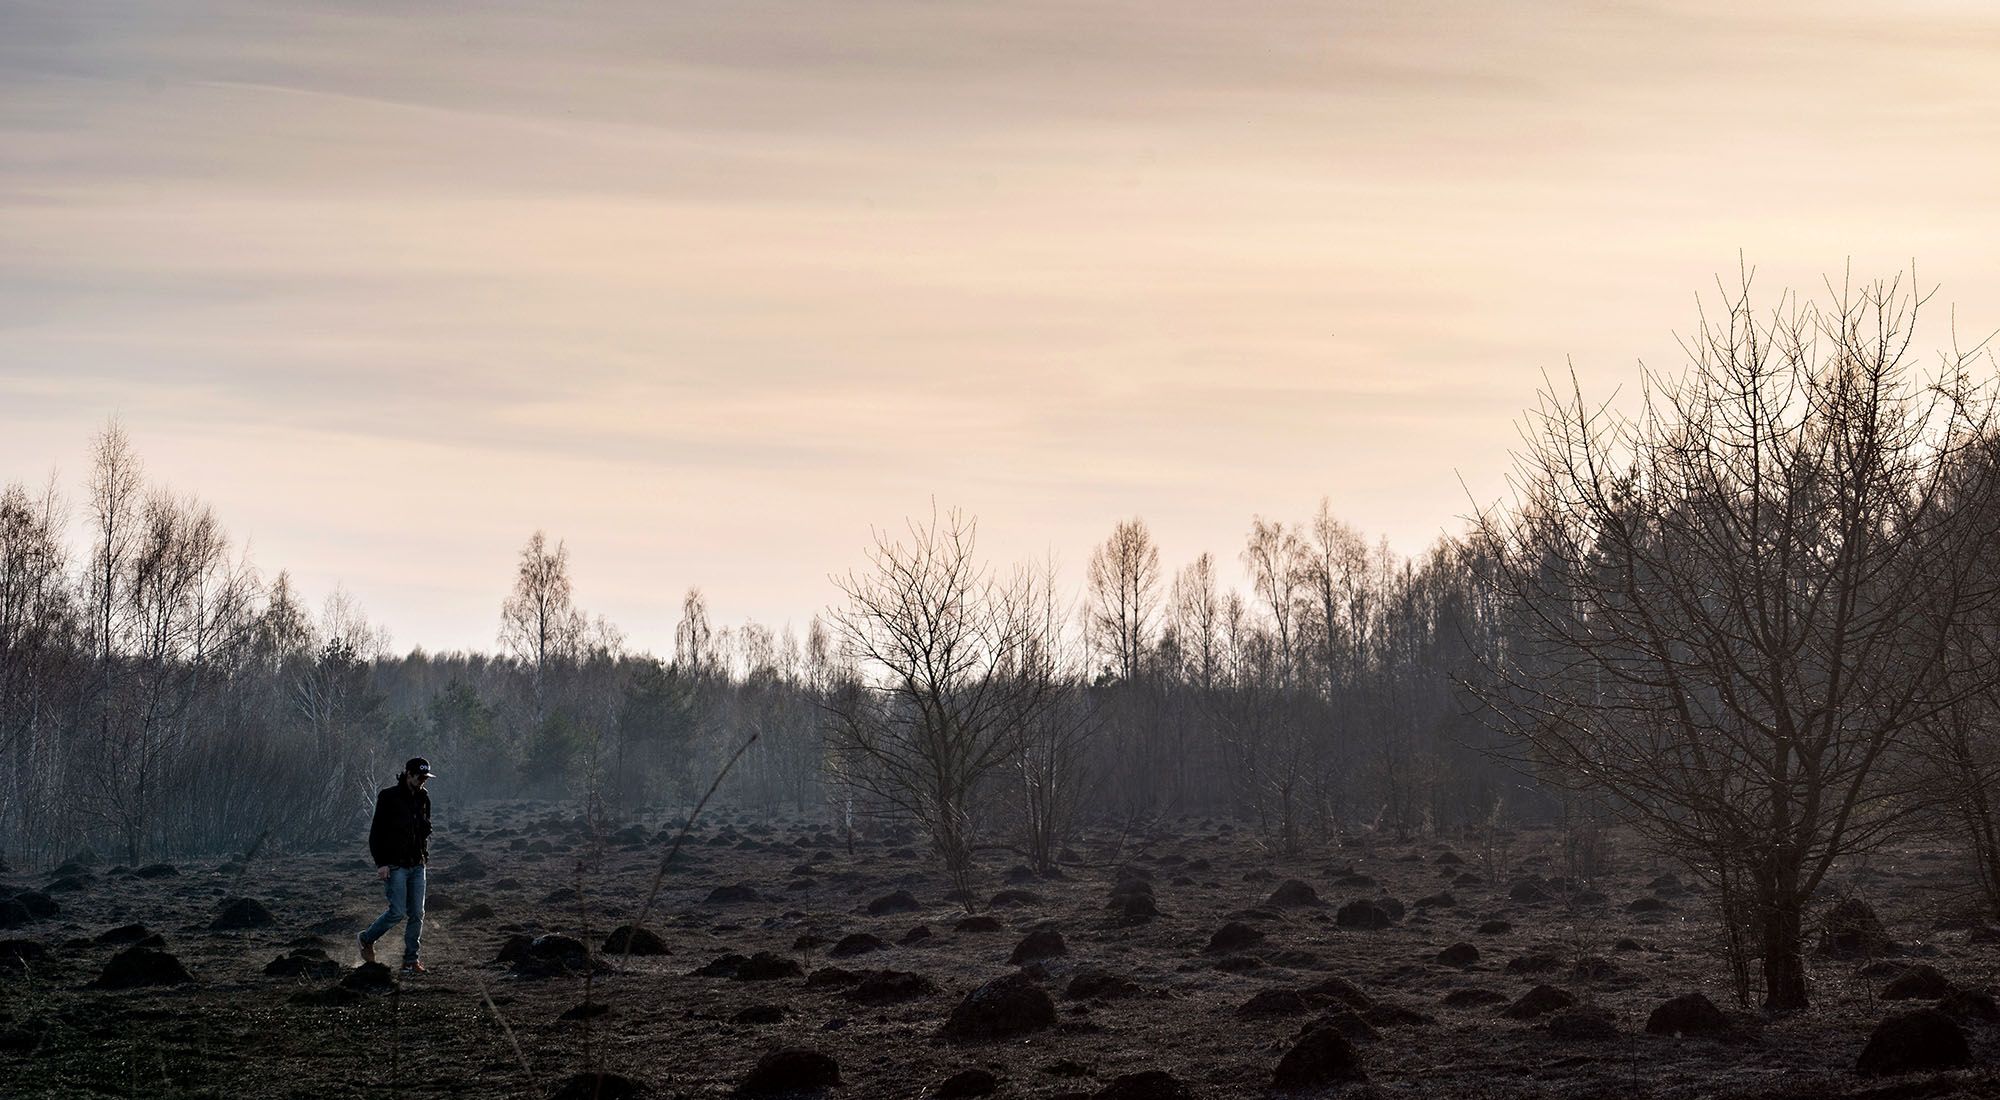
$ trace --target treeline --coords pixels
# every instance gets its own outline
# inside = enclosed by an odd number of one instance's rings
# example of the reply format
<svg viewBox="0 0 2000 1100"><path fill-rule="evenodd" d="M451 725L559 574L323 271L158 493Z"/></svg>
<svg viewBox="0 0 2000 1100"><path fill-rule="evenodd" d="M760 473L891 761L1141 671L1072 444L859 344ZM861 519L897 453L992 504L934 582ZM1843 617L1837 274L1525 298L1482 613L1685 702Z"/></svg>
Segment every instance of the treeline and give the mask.
<svg viewBox="0 0 2000 1100"><path fill-rule="evenodd" d="M342 593L308 609L282 571L269 579L241 554L210 507L149 483L125 433L114 423L97 439L80 501L13 482L0 495L0 843L14 862L44 863L88 844L130 861L266 843L310 845L353 837L375 788L403 757L423 752L449 773L454 797L594 797L613 814L685 803L755 734L717 796L736 805L831 815L849 825L894 806L842 755L834 696L868 671L834 623L815 618L802 630L715 625L699 589L687 591L672 654L630 653L614 625L578 609L564 545L537 532L525 546L492 653L391 653L387 634ZM1255 520L1233 570L1205 553L1168 575L1142 520L1119 522L1077 583L1046 575L1050 624L1077 718L1063 746L1063 806L1133 821L1178 813L1242 816L1288 846L1353 825L1406 831L1482 819L1500 808L1543 813L1548 806L1477 750L1485 737L1452 685L1478 667L1467 642L1489 645L1494 623L1477 553L1443 540L1417 561L1399 559L1333 517L1324 505L1301 523ZM1012 776L982 770L967 808L983 829L1021 823L1019 758ZM965 521L964 565L978 566Z"/></svg>

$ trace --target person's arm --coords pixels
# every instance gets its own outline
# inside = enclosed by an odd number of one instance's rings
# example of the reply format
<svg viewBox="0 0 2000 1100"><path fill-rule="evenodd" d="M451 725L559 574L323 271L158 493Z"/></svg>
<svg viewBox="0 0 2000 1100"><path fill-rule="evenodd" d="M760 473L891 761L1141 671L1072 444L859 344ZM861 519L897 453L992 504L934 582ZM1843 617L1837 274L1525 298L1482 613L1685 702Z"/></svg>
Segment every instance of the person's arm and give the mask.
<svg viewBox="0 0 2000 1100"><path fill-rule="evenodd" d="M386 793L379 793L371 824L369 839L369 846L371 857L379 870L386 868L391 861L386 857L389 846Z"/></svg>

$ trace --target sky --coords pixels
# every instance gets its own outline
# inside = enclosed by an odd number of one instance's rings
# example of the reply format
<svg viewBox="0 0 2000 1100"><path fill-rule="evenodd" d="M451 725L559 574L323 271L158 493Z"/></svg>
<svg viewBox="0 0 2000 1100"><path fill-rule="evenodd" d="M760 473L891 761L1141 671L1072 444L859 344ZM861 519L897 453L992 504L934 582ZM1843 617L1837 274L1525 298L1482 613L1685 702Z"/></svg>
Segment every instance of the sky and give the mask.
<svg viewBox="0 0 2000 1100"><path fill-rule="evenodd" d="M877 530L953 505L979 517L981 552L998 563L1053 555L1077 585L1089 552L1121 518L1144 517L1170 570L1209 550L1232 572L1252 517L1305 520L1323 499L1350 525L1413 554L1495 499L1536 389L1573 371L1592 394L1632 393L1640 365L1674 369L1702 294L1749 262L1766 292L1909 271L1940 291L1923 341L1934 347L2000 326L2000 8L1980 3L1228 2L532 0L467 3L0 0L0 481L57 482L80 499L92 437L116 416L157 482L209 502L267 575L284 568L310 600L342 587L403 647L491 649L519 550L537 528L568 545L579 605L618 624L634 647L669 650L682 592L700 585L718 621L804 626Z"/></svg>

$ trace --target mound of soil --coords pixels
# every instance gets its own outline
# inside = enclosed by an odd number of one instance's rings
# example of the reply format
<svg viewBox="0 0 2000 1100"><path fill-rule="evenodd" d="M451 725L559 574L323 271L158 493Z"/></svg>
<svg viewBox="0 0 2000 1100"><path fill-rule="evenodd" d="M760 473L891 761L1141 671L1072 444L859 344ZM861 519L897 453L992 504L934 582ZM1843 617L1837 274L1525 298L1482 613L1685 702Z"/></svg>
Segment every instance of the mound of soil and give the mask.
<svg viewBox="0 0 2000 1100"><path fill-rule="evenodd" d="M839 1067L834 1058L818 1050L794 1047L775 1050L764 1055L736 1090L736 1095L742 1097L772 1097L810 1094L837 1087L840 1083Z"/></svg>
<svg viewBox="0 0 2000 1100"><path fill-rule="evenodd" d="M741 883L721 886L712 889L705 899L704 904L713 905L754 904L763 900L758 892L749 885Z"/></svg>
<svg viewBox="0 0 2000 1100"><path fill-rule="evenodd" d="M1922 999L1935 1000L1945 997L1955 990L1953 983L1932 966L1919 964L1905 970L1886 985L1878 996L1884 1000Z"/></svg>
<svg viewBox="0 0 2000 1100"><path fill-rule="evenodd" d="M1376 1028L1360 1014L1346 1006L1336 1005L1325 1010L1314 1020L1307 1023L1297 1034L1301 1037L1314 1027L1331 1027L1349 1040L1355 1042L1374 1042L1382 1038Z"/></svg>
<svg viewBox="0 0 2000 1100"><path fill-rule="evenodd" d="M1544 984L1534 987L1503 1010L1502 1015L1514 1019L1532 1019L1562 1009L1569 1008L1576 1003L1573 995L1556 987Z"/></svg>
<svg viewBox="0 0 2000 1100"><path fill-rule="evenodd" d="M261 902L253 898L239 897L224 901L219 913L209 926L210 931L243 930L270 927L277 923L271 911Z"/></svg>
<svg viewBox="0 0 2000 1100"><path fill-rule="evenodd" d="M602 945L601 953L640 956L658 956L671 954L661 937L647 929L631 925L622 925L612 931Z"/></svg>
<svg viewBox="0 0 2000 1100"><path fill-rule="evenodd" d="M1264 904L1275 907L1323 907L1327 904L1310 884L1296 879L1286 879L1268 897Z"/></svg>
<svg viewBox="0 0 2000 1100"><path fill-rule="evenodd" d="M513 953L512 960L516 974L524 978L545 978L572 973L580 973L593 964L601 971L607 967L601 959L593 959L583 942L571 936L549 933L534 937L524 948Z"/></svg>
<svg viewBox="0 0 2000 1100"><path fill-rule="evenodd" d="M948 1038L961 1041L979 1041L1009 1038L1049 1028L1057 1021L1054 1006L1045 990L1024 975L1010 974L987 982L967 994L952 1011L943 1027L943 1034Z"/></svg>
<svg viewBox="0 0 2000 1100"><path fill-rule="evenodd" d="M1107 906L1125 925L1146 923L1160 915L1151 883L1145 879L1132 878L1120 881L1111 892Z"/></svg>
<svg viewBox="0 0 2000 1100"><path fill-rule="evenodd" d="M873 899L866 905L866 911L869 915L878 916L899 913L921 911L922 905L908 890L899 890Z"/></svg>
<svg viewBox="0 0 2000 1100"><path fill-rule="evenodd" d="M91 987L101 989L123 989L147 986L187 984L195 980L174 955L152 948L134 946L120 952L112 958Z"/></svg>
<svg viewBox="0 0 2000 1100"><path fill-rule="evenodd" d="M1094 999L1111 1000L1141 996L1144 990L1135 982L1127 978L1096 967L1083 967L1074 972L1063 996L1071 1000Z"/></svg>
<svg viewBox="0 0 2000 1100"><path fill-rule="evenodd" d="M459 860L450 866L437 869L431 873L431 878L439 884L459 884L476 881L486 878L490 873L490 867L475 853Z"/></svg>
<svg viewBox="0 0 2000 1100"><path fill-rule="evenodd" d="M1552 951L1538 950L1512 959L1506 965L1505 970L1511 974L1534 974L1554 972L1562 967L1562 958Z"/></svg>
<svg viewBox="0 0 2000 1100"><path fill-rule="evenodd" d="M1857 897L1847 897L1834 905L1823 915L1817 950L1820 955L1836 959L1854 959L1882 954L1891 945L1886 929L1871 906Z"/></svg>
<svg viewBox="0 0 2000 1100"><path fill-rule="evenodd" d="M1956 1022L1936 1009L1927 1008L1886 1017L1875 1028L1856 1063L1856 1072L1863 1076L1879 1076L1964 1066L1970 1063L1970 1054L1965 1035Z"/></svg>
<svg viewBox="0 0 2000 1100"><path fill-rule="evenodd" d="M1645 1029L1648 1034L1675 1036L1693 1036L1718 1037L1734 1033L1734 1023L1704 994L1694 992L1675 997L1661 1004L1650 1014Z"/></svg>
<svg viewBox="0 0 2000 1100"><path fill-rule="evenodd" d="M397 986L396 974L386 964L378 963L364 963L348 971L337 984L339 988L358 994L376 994L389 992Z"/></svg>
<svg viewBox="0 0 2000 1100"><path fill-rule="evenodd" d="M1240 921L1231 921L1217 929L1203 949L1204 954L1224 954L1246 950L1263 943L1266 938L1265 933Z"/></svg>
<svg viewBox="0 0 2000 1100"><path fill-rule="evenodd" d="M1435 961L1442 965L1463 968L1475 964L1479 958L1479 950L1474 944L1459 942L1442 949L1435 957Z"/></svg>
<svg viewBox="0 0 2000 1100"><path fill-rule="evenodd" d="M317 980L329 980L340 976L344 968L341 964L330 959L323 949L308 947L296 949L287 954L274 959L264 967L263 972L266 977L298 978L302 977Z"/></svg>
<svg viewBox="0 0 2000 1100"><path fill-rule="evenodd" d="M1343 1082L1366 1081L1366 1074L1358 1054L1345 1036L1331 1026L1317 1026L1309 1028L1282 1057L1272 1073L1272 1088L1283 1091L1320 1089Z"/></svg>
<svg viewBox="0 0 2000 1100"><path fill-rule="evenodd" d="M807 988L828 988L856 984L861 978L862 974L839 967L830 966L815 970L807 976L805 983Z"/></svg>
<svg viewBox="0 0 2000 1100"><path fill-rule="evenodd" d="M1342 1003L1357 1011L1367 1011L1375 1006L1374 999L1347 980L1337 976L1329 976L1302 990L1306 994Z"/></svg>
<svg viewBox="0 0 2000 1100"><path fill-rule="evenodd" d="M843 937L829 949L828 956L835 958L843 958L852 957L884 949L886 945L879 937L869 933L853 933Z"/></svg>
<svg viewBox="0 0 2000 1100"><path fill-rule="evenodd" d="M1553 895L1545 883L1538 879L1519 880L1511 886L1508 894L1509 900L1521 904L1542 904L1553 900Z"/></svg>
<svg viewBox="0 0 2000 1100"><path fill-rule="evenodd" d="M1063 956L1069 952L1060 932L1054 929L1037 929L1029 933L1019 942L1010 955L1009 960L1010 965L1019 965L1045 959Z"/></svg>
<svg viewBox="0 0 2000 1100"><path fill-rule="evenodd" d="M60 905L44 891L27 890L16 894L12 900L25 908L31 917L38 919L45 919L57 916L61 911Z"/></svg>
<svg viewBox="0 0 2000 1100"><path fill-rule="evenodd" d="M730 1017L735 1023L753 1026L765 1026L782 1022L789 1012L783 1006L769 1003L757 1003L745 1007Z"/></svg>
<svg viewBox="0 0 2000 1100"><path fill-rule="evenodd" d="M803 972L797 961L768 951L761 951L749 956L731 953L720 956L693 972L696 977L721 977L739 981L763 981L803 976Z"/></svg>
<svg viewBox="0 0 2000 1100"><path fill-rule="evenodd" d="M105 931L94 938L93 943L100 945L137 944L150 938L154 935L143 923L130 923Z"/></svg>
<svg viewBox="0 0 2000 1100"><path fill-rule="evenodd" d="M1348 903L1340 907L1335 916L1335 922L1339 927L1360 930L1376 930L1388 928L1394 923L1389 913L1374 900L1360 899Z"/></svg>
<svg viewBox="0 0 2000 1100"><path fill-rule="evenodd" d="M937 987L930 979L918 973L892 970L864 971L859 981L841 995L846 999L856 1003L871 1005L896 1004L937 993Z"/></svg>

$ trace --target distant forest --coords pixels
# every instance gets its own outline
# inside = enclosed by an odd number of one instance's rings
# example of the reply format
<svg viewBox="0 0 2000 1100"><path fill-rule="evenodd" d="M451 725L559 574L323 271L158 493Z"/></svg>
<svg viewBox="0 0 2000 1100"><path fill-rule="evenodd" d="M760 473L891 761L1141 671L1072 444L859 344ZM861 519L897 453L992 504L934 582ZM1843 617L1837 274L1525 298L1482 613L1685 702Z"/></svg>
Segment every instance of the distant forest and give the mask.
<svg viewBox="0 0 2000 1100"><path fill-rule="evenodd" d="M197 500L148 485L126 435L115 423L95 440L88 483L77 506L14 482L0 498L0 837L13 860L43 864L90 845L129 862L269 842L303 846L355 837L379 788L409 755L426 754L449 776L451 799L595 796L610 815L689 805L752 734L756 735L715 796L726 805L860 822L892 806L844 773L837 689L858 670L840 624L815 617L803 633L715 623L699 588L686 591L672 654L629 652L614 625L574 603L565 544L536 531L522 547L514 590L495 593L496 651L392 654L364 610L339 592L318 609L303 606L284 572L268 578L236 551L219 517ZM1454 678L1477 673L1467 644L1490 645L1497 624L1478 577L1489 567L1466 542L1442 541L1417 561L1396 559L1320 506L1305 522L1253 521L1244 547L1228 565L1207 553L1169 573L1142 520L1120 521L1091 556L1080 600L1047 610L1077 696L1073 759L1064 758L1079 809L1118 820L1180 814L1237 816L1294 839L1355 824L1406 831L1479 821L1500 810L1546 816L1557 803L1478 751L1489 737L1455 689ZM981 826L1008 819L1023 763L981 776ZM980 572L972 520L960 515L913 527L920 535L958 535L965 566ZM87 557L68 552L64 533L80 521L92 533ZM1052 597L1064 578L1023 572L1028 587Z"/></svg>
<svg viewBox="0 0 2000 1100"><path fill-rule="evenodd" d="M1803 912L1844 863L1899 837L1940 841L1964 858L1967 904L2000 915L2000 393L1983 344L1926 354L1914 339L1928 296L1894 279L1753 307L1748 277L1704 314L1678 371L1647 370L1629 409L1553 384L1526 415L1508 500L1412 559L1400 559L1321 506L1303 519L1251 518L1241 546L1165 563L1141 519L1115 521L1078 579L1040 563L988 563L970 515L934 510L877 536L803 635L715 623L698 589L687 591L672 654L628 653L615 627L576 606L564 543L537 531L525 541L513 590L495 593L496 652L392 655L362 610L338 596L315 613L237 553L217 516L198 502L149 485L123 431L103 432L78 506L18 483L0 493L0 842L8 859L41 866L87 844L130 862L203 850L354 842L375 789L406 755L428 755L450 779L453 796L573 799L596 821L689 809L720 774L722 803L864 829L887 815L915 824L962 886L982 848L1003 847L1048 871L1085 821L1133 830L1178 814L1235 818L1287 853L1363 839L1552 819L1565 826L1570 881L1589 881L1602 851L1602 823L1619 821L1712 885L1743 996L1758 959L1770 1008L1804 1006Z"/></svg>

